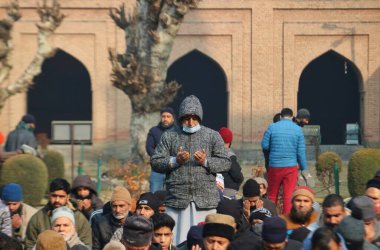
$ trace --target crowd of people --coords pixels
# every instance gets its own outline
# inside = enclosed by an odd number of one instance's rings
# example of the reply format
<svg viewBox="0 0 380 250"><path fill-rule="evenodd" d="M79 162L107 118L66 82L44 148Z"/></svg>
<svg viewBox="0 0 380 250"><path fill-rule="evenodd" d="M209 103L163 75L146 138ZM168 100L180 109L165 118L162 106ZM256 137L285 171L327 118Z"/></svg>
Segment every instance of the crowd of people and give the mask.
<svg viewBox="0 0 380 250"><path fill-rule="evenodd" d="M88 175L77 175L71 186L66 179L57 178L50 182L48 203L38 210L24 203L22 187L16 183L9 183L2 187L0 210L0 249L53 250L69 249L142 250L154 249L171 250L215 250L238 249L290 250L361 249L380 249L380 171L367 182L365 195L353 197L346 203L338 194L328 194L320 205L316 200L313 189L315 181L308 170L302 126L308 123L309 113L304 110L299 111L295 120L291 109L284 108L264 134L261 145L266 159L266 176L249 178L245 182L237 156L232 152L233 132L224 126L218 132L202 125L203 115L202 105L196 96L187 96L180 105L177 124L174 111L170 108L161 109L160 123L149 131L146 146L147 152L151 158L152 173L150 177L150 192L142 193L135 205L128 190L125 186L115 186L109 201L104 203L99 199L94 183ZM278 196L282 186L282 205L280 210Z"/></svg>

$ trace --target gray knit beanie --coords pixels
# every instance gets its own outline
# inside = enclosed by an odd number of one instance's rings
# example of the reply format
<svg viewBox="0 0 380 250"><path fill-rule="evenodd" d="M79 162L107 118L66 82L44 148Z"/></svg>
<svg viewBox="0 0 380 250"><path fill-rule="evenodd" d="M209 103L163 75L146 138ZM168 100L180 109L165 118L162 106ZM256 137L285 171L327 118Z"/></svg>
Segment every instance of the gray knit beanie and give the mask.
<svg viewBox="0 0 380 250"><path fill-rule="evenodd" d="M179 110L179 120L181 120L184 116L189 115L195 115L199 117L200 121L202 121L203 117L203 111L202 106L199 99L195 96L194 95L190 95L184 99L180 105Z"/></svg>

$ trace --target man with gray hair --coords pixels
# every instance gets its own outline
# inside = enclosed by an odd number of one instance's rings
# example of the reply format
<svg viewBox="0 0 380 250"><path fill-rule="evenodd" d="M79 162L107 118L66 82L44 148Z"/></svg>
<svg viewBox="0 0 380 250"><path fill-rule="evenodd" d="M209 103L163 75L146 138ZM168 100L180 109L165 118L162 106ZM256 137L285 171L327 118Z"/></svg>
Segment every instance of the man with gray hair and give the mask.
<svg viewBox="0 0 380 250"><path fill-rule="evenodd" d="M85 245L79 238L75 226L75 219L74 214L71 209L67 208L66 206L62 206L53 210L51 219L52 225L52 229L58 233L63 236L66 242L70 248L74 248L74 246L76 250L89 250L90 248Z"/></svg>
<svg viewBox="0 0 380 250"><path fill-rule="evenodd" d="M151 158L151 164L154 170L160 173L166 173L166 188L168 193L165 203L167 207L167 212L174 220L178 222L173 231L175 235L174 244L178 244L186 240L187 233L191 226L203 221L206 216L211 213L215 213L220 197L216 187L216 173L227 172L231 166L230 158L228 156L222 139L218 132L201 125L203 118L203 111L202 106L198 98L194 95L190 95L183 100L179 109L179 119L181 127L171 131L167 131L162 135L160 143L155 149L155 153Z"/></svg>

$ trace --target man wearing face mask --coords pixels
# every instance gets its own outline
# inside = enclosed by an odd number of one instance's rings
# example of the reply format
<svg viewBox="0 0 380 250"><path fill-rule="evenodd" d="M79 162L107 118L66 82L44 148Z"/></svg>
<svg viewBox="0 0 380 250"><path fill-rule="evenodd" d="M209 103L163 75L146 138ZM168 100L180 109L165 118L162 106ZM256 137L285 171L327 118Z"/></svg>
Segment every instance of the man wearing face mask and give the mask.
<svg viewBox="0 0 380 250"><path fill-rule="evenodd" d="M178 244L186 240L187 233L191 226L203 221L207 214L214 213L220 199L215 183L217 173L229 171L230 167L230 160L224 147L224 143L218 132L201 125L203 114L202 106L199 100L196 96L192 95L185 98L181 104L179 110L179 120L182 127L164 133L159 144L156 148L155 153L151 158L151 165L155 171L166 174L166 188L168 192L165 203L167 207L167 212L174 220L178 222L173 231L175 235L174 243Z"/></svg>
<svg viewBox="0 0 380 250"><path fill-rule="evenodd" d="M245 218L246 218L248 222L248 219L252 211L256 210L254 209L264 208L270 211L271 215L275 216L277 215L277 211L276 207L273 202L268 199L264 198L261 197L260 192L260 185L253 179L249 179L244 183L243 188L243 198L240 200L241 202Z"/></svg>

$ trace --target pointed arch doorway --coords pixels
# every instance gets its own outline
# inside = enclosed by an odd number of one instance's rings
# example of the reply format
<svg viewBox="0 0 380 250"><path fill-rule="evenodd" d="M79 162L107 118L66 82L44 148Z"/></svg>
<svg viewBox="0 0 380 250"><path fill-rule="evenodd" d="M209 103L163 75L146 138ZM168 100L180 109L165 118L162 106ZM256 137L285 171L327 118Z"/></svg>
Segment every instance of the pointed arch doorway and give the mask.
<svg viewBox="0 0 380 250"><path fill-rule="evenodd" d="M51 122L55 120L64 120L69 121L73 120L80 121L87 121L92 120L92 97L90 76L84 65L74 57L62 50L58 50L55 56L46 60L43 64L41 74L34 78L35 83L28 92L27 101L27 111L35 116L37 121L36 134L45 133L51 139Z"/></svg>
<svg viewBox="0 0 380 250"><path fill-rule="evenodd" d="M228 107L227 80L225 73L219 64L211 58L197 50L194 50L175 61L169 68L167 74L167 82L174 81L174 80L181 84L182 86L174 100L170 105L178 116L179 105L186 96L191 95L197 96L201 101L203 109L203 118L202 125L204 125L215 130L219 130L223 126L227 126Z"/></svg>
<svg viewBox="0 0 380 250"><path fill-rule="evenodd" d="M312 61L306 66L301 75L299 83L298 96L298 109L303 108L309 109L311 116L311 124L320 125L321 131L321 144L340 145L345 144L346 123L358 123L360 127L360 97L359 86L361 83L361 78L359 70L351 61L332 50L330 50Z"/></svg>

